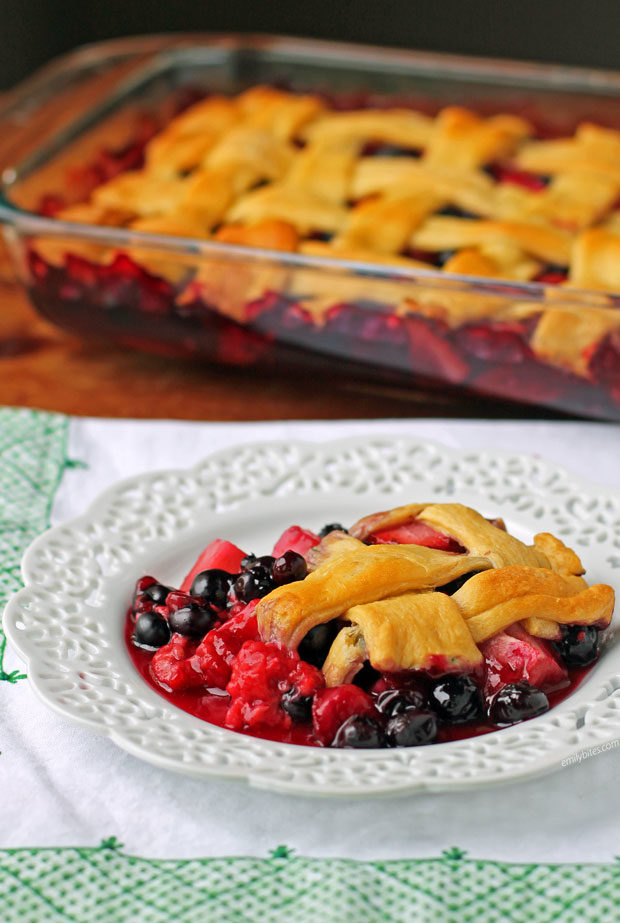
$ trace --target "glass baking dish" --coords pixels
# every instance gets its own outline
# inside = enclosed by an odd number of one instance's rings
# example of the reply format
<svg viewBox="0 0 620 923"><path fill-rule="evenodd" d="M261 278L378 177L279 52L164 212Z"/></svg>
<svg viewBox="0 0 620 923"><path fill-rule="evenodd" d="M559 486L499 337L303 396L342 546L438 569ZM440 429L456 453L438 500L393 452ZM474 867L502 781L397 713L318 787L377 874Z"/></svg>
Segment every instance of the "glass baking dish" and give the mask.
<svg viewBox="0 0 620 923"><path fill-rule="evenodd" d="M87 189L122 170L140 167L145 141L183 106L209 92L232 94L259 83L326 94L344 109L395 102L433 113L448 104L464 105L484 114L503 111L525 114L550 137L572 131L582 119L620 129L620 76L612 73L465 58L274 37L176 35L112 41L81 49L53 63L9 95L0 114L1 220L13 261L35 307L50 321L81 336L134 348L293 375L325 374L517 401L603 419L620 419L620 323L574 365L565 364L561 339L553 349L536 347L536 329L542 317L566 318L567 326L589 326L599 311L618 311L620 296L595 291L578 291L540 282L523 283L282 252L59 220L53 216L56 204L80 201ZM469 320L461 325L442 319L442 308L450 318L463 312ZM507 306L519 305L518 320L504 321Z"/></svg>

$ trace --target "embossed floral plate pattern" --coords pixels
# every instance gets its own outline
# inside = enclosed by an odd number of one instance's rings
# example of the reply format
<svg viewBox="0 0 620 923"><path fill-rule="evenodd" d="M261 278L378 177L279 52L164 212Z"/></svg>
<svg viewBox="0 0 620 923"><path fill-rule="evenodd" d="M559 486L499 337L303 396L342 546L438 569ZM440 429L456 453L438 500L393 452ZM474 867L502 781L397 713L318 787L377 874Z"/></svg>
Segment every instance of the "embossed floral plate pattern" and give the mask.
<svg viewBox="0 0 620 923"><path fill-rule="evenodd" d="M536 457L485 452L458 453L432 443L403 438L378 437L325 443L251 444L211 455L192 469L148 473L120 483L106 491L82 517L44 532L28 550L22 564L24 588L12 598L4 614L4 628L9 641L28 664L28 678L43 701L57 712L111 738L124 749L159 766L197 776L244 779L259 787L305 794L355 796L409 791L459 789L524 778L556 768L582 750L620 739L620 648L612 631L599 661L576 691L544 716L481 737L417 748L369 751L321 749L269 742L213 726L174 707L145 684L132 665L123 640L124 617L136 577L151 572L164 582L179 581L201 549L211 540L220 536L258 553L266 553L282 530L293 522L315 529L329 521L351 522L367 512L408 502L457 499L490 516L502 516L513 534L530 543L536 531L552 531L577 551L586 566L588 582L607 582L620 590L620 494L578 481L566 471Z"/></svg>

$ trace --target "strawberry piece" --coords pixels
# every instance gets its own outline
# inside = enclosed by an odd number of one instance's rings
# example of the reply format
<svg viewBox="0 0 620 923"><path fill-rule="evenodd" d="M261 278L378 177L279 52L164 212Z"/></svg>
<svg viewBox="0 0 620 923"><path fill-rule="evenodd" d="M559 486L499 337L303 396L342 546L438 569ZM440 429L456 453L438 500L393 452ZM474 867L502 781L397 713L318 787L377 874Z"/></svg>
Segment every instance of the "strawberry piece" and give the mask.
<svg viewBox="0 0 620 923"><path fill-rule="evenodd" d="M66 202L62 196L47 194L42 196L38 204L37 212L42 215L48 217L55 217L62 209L66 207Z"/></svg>
<svg viewBox="0 0 620 923"><path fill-rule="evenodd" d="M565 684L568 678L567 670L557 659L549 643L528 634L518 622L479 645L485 659L486 671L485 691L488 697L494 695L505 685L525 681L540 689L547 690L555 689Z"/></svg>
<svg viewBox="0 0 620 923"><path fill-rule="evenodd" d="M498 183L510 183L519 185L532 191L540 191L547 187L547 180L543 177L537 174L510 166L498 164L493 169L496 179Z"/></svg>
<svg viewBox="0 0 620 923"><path fill-rule="evenodd" d="M551 270L540 273L533 281L545 284L552 284L556 285L564 283L567 279L568 275L567 273L559 270Z"/></svg>
<svg viewBox="0 0 620 923"><path fill-rule="evenodd" d="M412 369L415 373L427 375L452 383L460 383L466 378L469 372L469 367L447 338L431 328L429 324L420 318L412 316L408 316L403 320L408 338Z"/></svg>
<svg viewBox="0 0 620 923"><path fill-rule="evenodd" d="M293 720L281 707L282 694L294 687L300 697L310 697L325 684L322 673L315 667L301 660L296 652L274 642L246 641L232 663L231 677L226 689L233 700L225 718L227 726L239 731L243 728L265 727L289 729Z"/></svg>
<svg viewBox="0 0 620 923"><path fill-rule="evenodd" d="M238 604L234 607L234 613L222 624L208 632L198 646L193 661L194 668L200 671L207 686L224 689L230 680L232 663L242 646L246 641L259 639L255 610L258 600L254 600L247 605L237 608Z"/></svg>
<svg viewBox="0 0 620 923"><path fill-rule="evenodd" d="M589 361L589 369L594 381L610 389L620 389L620 336L615 333L606 338L593 349Z"/></svg>
<svg viewBox="0 0 620 923"><path fill-rule="evenodd" d="M304 556L313 547L320 543L321 540L319 536L309 530L304 529L297 525L293 525L284 531L274 546L272 554L275 558L281 557L285 551L292 550Z"/></svg>
<svg viewBox="0 0 620 923"><path fill-rule="evenodd" d="M570 373L536 361L525 361L517 363L493 365L476 377L471 386L477 391L495 398L503 397L518 401L539 404L550 404L554 406L570 408L574 405L576 381Z"/></svg>
<svg viewBox="0 0 620 923"><path fill-rule="evenodd" d="M241 568L241 561L247 554L232 543L225 540L215 539L202 552L194 565L181 584L180 590L187 594L197 574L205 570L215 568L221 569L230 573L238 573Z"/></svg>
<svg viewBox="0 0 620 923"><path fill-rule="evenodd" d="M315 695L312 708L313 725L315 736L324 746L330 746L340 726L349 718L355 715L374 715L375 711L372 698L360 688L352 684L344 684L336 687L319 690Z"/></svg>
<svg viewBox="0 0 620 923"><path fill-rule="evenodd" d="M371 537L375 544L393 543L421 545L427 547L455 553L463 554L467 551L452 537L442 534L420 521L414 520L409 523L394 527L388 527L373 533Z"/></svg>
<svg viewBox="0 0 620 923"><path fill-rule="evenodd" d="M156 681L168 689L175 691L181 691L198 688L204 685L204 678L199 670L195 669L192 663L192 658L195 648L195 642L185 636L174 634L169 643L157 650L151 662L151 672Z"/></svg>
<svg viewBox="0 0 620 923"><path fill-rule="evenodd" d="M220 361L228 364L240 366L251 365L258 361L270 347L268 341L258 333L230 321L222 321L220 335L218 339L217 353ZM214 320L212 326L216 325Z"/></svg>

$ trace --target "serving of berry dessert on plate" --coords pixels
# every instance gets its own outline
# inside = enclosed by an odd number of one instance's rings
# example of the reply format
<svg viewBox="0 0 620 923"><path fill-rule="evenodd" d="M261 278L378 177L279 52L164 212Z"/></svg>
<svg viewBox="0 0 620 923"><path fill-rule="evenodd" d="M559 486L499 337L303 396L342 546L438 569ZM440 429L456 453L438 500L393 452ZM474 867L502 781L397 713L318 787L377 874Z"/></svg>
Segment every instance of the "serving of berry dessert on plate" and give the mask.
<svg viewBox="0 0 620 923"><path fill-rule="evenodd" d="M334 522L316 534L295 524L284 531L269 554L256 555L218 538L207 546L178 588L166 586L147 574L138 580L126 624L126 636L133 661L145 679L171 702L198 717L236 731L281 742L333 748L379 748L414 747L479 735L542 715L574 689L599 656L599 633L609 625L614 607L614 590L606 584L587 585L579 556L551 533L537 533L529 546L507 532L502 519L488 520L475 510L458 503L413 503L365 516L348 529Z"/></svg>
<svg viewBox="0 0 620 923"><path fill-rule="evenodd" d="M254 442L214 452L190 469L145 472L111 486L79 517L52 527L37 538L22 559L23 588L11 598L2 618L7 641L26 663L28 680L43 702L66 719L107 737L132 755L171 772L244 781L255 787L306 795L348 797L467 789L533 777L561 767L571 755L620 739L620 646L611 620L620 567L620 496L610 488L589 484L541 457L484 450L459 451L425 440L387 434L368 434L327 442Z"/></svg>

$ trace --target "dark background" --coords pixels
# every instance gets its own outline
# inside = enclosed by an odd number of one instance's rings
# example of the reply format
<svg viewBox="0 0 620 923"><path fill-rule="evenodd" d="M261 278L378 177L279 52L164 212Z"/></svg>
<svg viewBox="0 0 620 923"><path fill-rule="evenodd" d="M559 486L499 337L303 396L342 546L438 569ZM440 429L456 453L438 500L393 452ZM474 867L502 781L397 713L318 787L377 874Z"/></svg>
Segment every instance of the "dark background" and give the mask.
<svg viewBox="0 0 620 923"><path fill-rule="evenodd" d="M170 31L231 31L275 33L454 52L614 68L620 68L620 0L461 0L373 0L303 0L201 0L23 0L0 0L0 33L2 44L0 59L0 88L10 87L51 58L78 45L111 37Z"/></svg>

